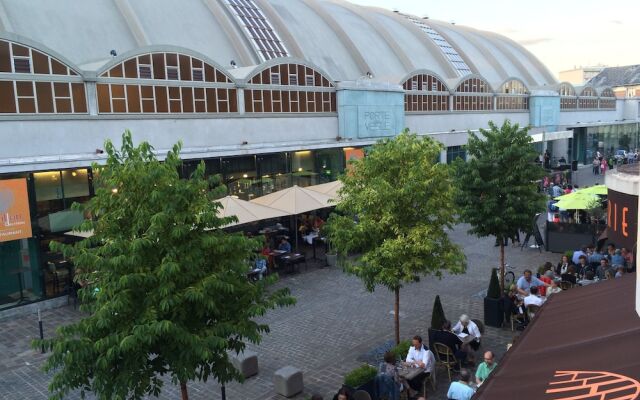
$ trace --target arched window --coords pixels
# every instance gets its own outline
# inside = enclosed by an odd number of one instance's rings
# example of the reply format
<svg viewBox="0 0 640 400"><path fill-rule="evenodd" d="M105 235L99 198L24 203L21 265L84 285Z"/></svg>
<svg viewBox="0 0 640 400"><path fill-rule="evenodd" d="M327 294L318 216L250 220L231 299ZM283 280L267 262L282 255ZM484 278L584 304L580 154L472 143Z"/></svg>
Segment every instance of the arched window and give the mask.
<svg viewBox="0 0 640 400"><path fill-rule="evenodd" d="M481 78L474 77L467 79L460 83L456 89L456 93L454 96L454 111L468 111L493 110L493 97L489 85ZM485 93L485 95L477 94L479 93Z"/></svg>
<svg viewBox="0 0 640 400"><path fill-rule="evenodd" d="M219 69L196 57L183 54L158 52L138 55L130 58L112 67L100 75L97 85L98 107L99 113L230 113L237 112L237 95L235 86L229 77ZM124 84L123 79L132 81Z"/></svg>
<svg viewBox="0 0 640 400"><path fill-rule="evenodd" d="M570 84L566 83L562 83L559 88L560 100L561 103L560 106L561 109L577 109L577 100L575 90Z"/></svg>
<svg viewBox="0 0 640 400"><path fill-rule="evenodd" d="M56 114L87 113L87 104L84 83L78 73L57 59L31 47L5 40L0 40L0 114Z"/></svg>
<svg viewBox="0 0 640 400"><path fill-rule="evenodd" d="M594 109L598 108L598 100L596 90L591 87L586 86L582 91L580 95L578 100L579 108L584 109Z"/></svg>
<svg viewBox="0 0 640 400"><path fill-rule="evenodd" d="M297 64L286 64L282 63L266 68L252 76L249 80L249 86L244 91L245 113L303 113L336 112L336 94L334 84L319 72L308 66Z"/></svg>
<svg viewBox="0 0 640 400"><path fill-rule="evenodd" d="M599 108L602 109L616 109L616 100L615 95L612 89L608 88L606 88L601 92L599 100Z"/></svg>
<svg viewBox="0 0 640 400"><path fill-rule="evenodd" d="M515 79L506 82L502 85L499 91L496 104L498 110L529 110L529 92L526 86L520 81Z"/></svg>
<svg viewBox="0 0 640 400"><path fill-rule="evenodd" d="M405 91L405 112L449 111L449 93L447 87L441 80L434 76L429 74L417 74L409 78L402 84Z"/></svg>

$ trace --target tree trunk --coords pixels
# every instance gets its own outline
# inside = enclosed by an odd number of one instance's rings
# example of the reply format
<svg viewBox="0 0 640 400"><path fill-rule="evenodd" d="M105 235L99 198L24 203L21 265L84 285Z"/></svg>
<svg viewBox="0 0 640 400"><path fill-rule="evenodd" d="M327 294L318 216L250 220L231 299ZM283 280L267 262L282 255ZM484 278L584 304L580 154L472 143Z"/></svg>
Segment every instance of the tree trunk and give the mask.
<svg viewBox="0 0 640 400"><path fill-rule="evenodd" d="M186 382L180 382L181 395L182 399L183 400L187 400L189 399L188 395L187 386Z"/></svg>
<svg viewBox="0 0 640 400"><path fill-rule="evenodd" d="M505 289L505 281L504 283L505 275L505 270L504 249L504 242L502 238L500 240L500 281L501 293L504 293Z"/></svg>
<svg viewBox="0 0 640 400"><path fill-rule="evenodd" d="M395 288L395 295L394 316L395 332L396 344L400 344L400 332L399 311L399 304L400 300L399 293L399 288Z"/></svg>

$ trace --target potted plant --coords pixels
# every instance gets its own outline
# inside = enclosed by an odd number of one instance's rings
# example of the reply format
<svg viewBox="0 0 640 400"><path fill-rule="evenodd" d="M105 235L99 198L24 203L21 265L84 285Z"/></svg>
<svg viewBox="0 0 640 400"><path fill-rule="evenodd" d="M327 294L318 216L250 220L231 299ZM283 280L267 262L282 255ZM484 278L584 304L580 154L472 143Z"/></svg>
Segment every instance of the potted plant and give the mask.
<svg viewBox="0 0 640 400"><path fill-rule="evenodd" d="M504 314L501 305L501 291L496 269L492 267L490 282L486 297L484 299L484 322L486 326L501 327L504 319Z"/></svg>
<svg viewBox="0 0 640 400"><path fill-rule="evenodd" d="M403 340L398 344L391 349L390 351L395 355L396 359L400 360L401 361L405 359L408 353L411 346L411 340Z"/></svg>
<svg viewBox="0 0 640 400"><path fill-rule="evenodd" d="M429 341L429 345L433 348L433 337L436 331L441 330L446 318L441 302L439 295L437 295L434 301L433 308L431 318L431 324L428 330Z"/></svg>
<svg viewBox="0 0 640 400"><path fill-rule="evenodd" d="M326 253L325 253L327 265L331 267L333 267L337 266L338 262L338 256L336 251L332 248L331 243L327 238L326 241Z"/></svg>
<svg viewBox="0 0 640 400"><path fill-rule="evenodd" d="M357 390L365 390L373 398L375 398L375 378L378 372L377 368L364 363L362 366L356 368L347 374L344 379L344 386L353 392Z"/></svg>

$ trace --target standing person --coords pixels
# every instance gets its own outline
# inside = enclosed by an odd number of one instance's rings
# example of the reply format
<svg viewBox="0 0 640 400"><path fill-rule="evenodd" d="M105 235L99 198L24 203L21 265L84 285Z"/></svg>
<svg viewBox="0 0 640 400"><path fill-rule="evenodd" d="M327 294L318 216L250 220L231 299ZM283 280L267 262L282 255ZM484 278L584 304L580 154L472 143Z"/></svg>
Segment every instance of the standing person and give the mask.
<svg viewBox="0 0 640 400"><path fill-rule="evenodd" d="M600 173L604 176L607 170L608 166L607 160L604 158L602 158L602 160L600 164Z"/></svg>
<svg viewBox="0 0 640 400"><path fill-rule="evenodd" d="M497 367L497 363L494 360L494 354L490 351L486 351L484 354L484 362L480 363L476 371L476 382L479 386L485 381L493 370Z"/></svg>
<svg viewBox="0 0 640 400"><path fill-rule="evenodd" d="M460 381L452 382L448 390L447 394L447 398L451 400L470 400L475 393L474 389L470 386L471 376L468 370L464 368L460 370Z"/></svg>
<svg viewBox="0 0 640 400"><path fill-rule="evenodd" d="M593 169L593 174L595 175L599 175L600 166L600 162L597 157L592 161Z"/></svg>
<svg viewBox="0 0 640 400"><path fill-rule="evenodd" d="M544 154L543 160L545 169L549 169L550 167L550 155L547 149Z"/></svg>

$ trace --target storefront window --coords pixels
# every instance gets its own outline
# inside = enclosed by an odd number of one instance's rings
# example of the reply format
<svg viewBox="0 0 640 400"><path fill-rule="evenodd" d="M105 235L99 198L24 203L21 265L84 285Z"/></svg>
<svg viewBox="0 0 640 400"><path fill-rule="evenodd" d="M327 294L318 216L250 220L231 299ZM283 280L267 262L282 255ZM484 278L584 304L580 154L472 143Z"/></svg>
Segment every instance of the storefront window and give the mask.
<svg viewBox="0 0 640 400"><path fill-rule="evenodd" d="M317 170L319 173L319 178L317 183L324 183L337 180L339 175L344 171L345 165L345 154L344 150L340 148L334 149L316 150L316 160Z"/></svg>
<svg viewBox="0 0 640 400"><path fill-rule="evenodd" d="M447 148L447 164L449 164L453 162L456 158L461 158L466 161L466 152L462 146L451 146Z"/></svg>
<svg viewBox="0 0 640 400"><path fill-rule="evenodd" d="M256 156L247 156L243 157L231 157L222 159L222 164L224 179L228 189L228 194L237 196L244 200L250 200L259 196L260 190L260 182L257 178L256 161Z"/></svg>
<svg viewBox="0 0 640 400"><path fill-rule="evenodd" d="M297 185L303 187L318 184L318 174L314 167L314 152L310 151L299 151L292 154L292 185Z"/></svg>
<svg viewBox="0 0 640 400"><path fill-rule="evenodd" d="M274 154L267 154L258 156L257 159L258 173L260 181L261 196L280 190L287 188L291 186L291 175L288 168L288 153L276 153Z"/></svg>

